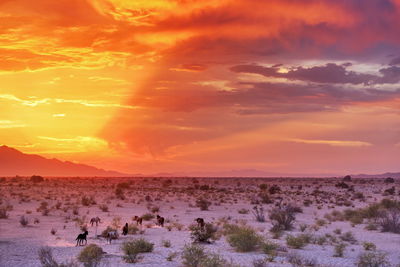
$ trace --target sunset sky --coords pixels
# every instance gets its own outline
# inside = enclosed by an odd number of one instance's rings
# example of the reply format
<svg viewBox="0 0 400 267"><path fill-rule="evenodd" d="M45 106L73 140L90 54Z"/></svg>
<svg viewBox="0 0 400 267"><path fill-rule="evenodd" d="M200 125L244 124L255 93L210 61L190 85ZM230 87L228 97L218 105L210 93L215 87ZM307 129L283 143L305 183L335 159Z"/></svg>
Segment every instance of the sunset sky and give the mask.
<svg viewBox="0 0 400 267"><path fill-rule="evenodd" d="M222 171L237 169L254 169L279 173L307 174L324 173L378 173L400 170L400 0L110 0L0 0L0 142L24 152L89 164L97 167L131 173Z"/></svg>

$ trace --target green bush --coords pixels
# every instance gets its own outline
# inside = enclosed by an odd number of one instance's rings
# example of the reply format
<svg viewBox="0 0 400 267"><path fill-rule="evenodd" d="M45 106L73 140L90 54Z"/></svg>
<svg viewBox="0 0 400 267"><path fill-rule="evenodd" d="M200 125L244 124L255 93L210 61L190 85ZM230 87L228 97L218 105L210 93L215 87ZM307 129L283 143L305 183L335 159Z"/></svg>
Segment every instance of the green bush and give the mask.
<svg viewBox="0 0 400 267"><path fill-rule="evenodd" d="M147 213L141 216L144 221L149 221L155 218L155 216L151 213Z"/></svg>
<svg viewBox="0 0 400 267"><path fill-rule="evenodd" d="M200 267L201 265L202 260L206 257L206 253L203 247L199 245L195 244L191 244L193 245L185 245L182 254L182 262L185 267Z"/></svg>
<svg viewBox="0 0 400 267"><path fill-rule="evenodd" d="M367 251L376 250L376 245L374 243L368 242L364 242L363 244L363 248Z"/></svg>
<svg viewBox="0 0 400 267"><path fill-rule="evenodd" d="M310 242L310 238L308 235L304 234L301 234L297 236L289 235L287 235L286 240L286 244L290 247L296 249L300 249L304 247Z"/></svg>
<svg viewBox="0 0 400 267"><path fill-rule="evenodd" d="M264 241L263 243L262 241L261 247L262 251L266 254L270 256L274 256L276 255L276 251L279 246L276 244L272 242L268 241Z"/></svg>
<svg viewBox="0 0 400 267"><path fill-rule="evenodd" d="M128 226L128 234L133 235L137 234L139 231L139 229L136 225L130 224Z"/></svg>
<svg viewBox="0 0 400 267"><path fill-rule="evenodd" d="M273 225L272 230L274 232L286 230L290 230L293 228L293 224L295 220L295 213L300 211L298 209L292 206L288 205L283 207L275 208L272 211L271 209L269 217L271 220Z"/></svg>
<svg viewBox="0 0 400 267"><path fill-rule="evenodd" d="M104 252L101 247L95 244L91 244L87 246L80 252L80 253L77 258L80 262L82 262L85 267L95 267L99 265L103 256Z"/></svg>
<svg viewBox="0 0 400 267"><path fill-rule="evenodd" d="M344 255L344 253L346 246L344 243L340 243L336 245L335 244L334 251L334 255L332 256L337 257L343 257Z"/></svg>
<svg viewBox="0 0 400 267"><path fill-rule="evenodd" d="M196 206L200 208L200 210L205 211L203 210L208 210L208 209L211 204L212 203L202 198L201 198L197 200L196 201Z"/></svg>
<svg viewBox="0 0 400 267"><path fill-rule="evenodd" d="M233 247L239 252L247 252L256 250L260 245L262 240L262 237L258 235L254 229L250 227L246 226L241 226L239 227L238 227L229 234L228 233L227 239L228 243Z"/></svg>
<svg viewBox="0 0 400 267"><path fill-rule="evenodd" d="M387 258L386 254L380 251L373 251L369 252L365 252L359 255L358 259L357 264L358 267L389 267L391 266L387 259Z"/></svg>
<svg viewBox="0 0 400 267"><path fill-rule="evenodd" d="M188 267L233 267L233 265L228 263L224 258L219 255L215 253L209 253L205 251L204 247L197 244L193 244L189 245L185 245L182 254L182 260L183 266Z"/></svg>
<svg viewBox="0 0 400 267"><path fill-rule="evenodd" d="M102 231L101 235L103 238L107 238L109 232L116 231L117 231L117 229L110 226L106 226L108 227L106 229Z"/></svg>
<svg viewBox="0 0 400 267"><path fill-rule="evenodd" d="M137 262L139 253L148 253L153 251L154 245L154 244L147 241L143 238L139 238L141 239L136 239L131 241L127 241L122 244L122 249L124 253L124 260L129 263L133 263Z"/></svg>
<svg viewBox="0 0 400 267"><path fill-rule="evenodd" d="M218 228L212 224L210 223L206 223L203 229L200 227L196 225L191 225L189 228L190 232L191 231L190 235L193 242L211 243L211 240L216 240L216 234L218 230Z"/></svg>

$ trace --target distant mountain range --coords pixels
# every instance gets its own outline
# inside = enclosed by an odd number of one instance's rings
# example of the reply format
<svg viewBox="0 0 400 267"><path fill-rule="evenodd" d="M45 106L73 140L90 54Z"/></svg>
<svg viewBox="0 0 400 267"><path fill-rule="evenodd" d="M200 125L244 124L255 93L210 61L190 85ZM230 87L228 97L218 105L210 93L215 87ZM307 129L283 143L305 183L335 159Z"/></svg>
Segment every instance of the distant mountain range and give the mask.
<svg viewBox="0 0 400 267"><path fill-rule="evenodd" d="M388 173L378 174L364 174L350 175L354 178L389 178L387 177L396 178L400 178L400 172L386 172Z"/></svg>
<svg viewBox="0 0 400 267"><path fill-rule="evenodd" d="M18 175L23 176L39 175L46 176L99 176L106 177L128 176L125 174L114 171L109 171L83 164L79 164L67 161L61 161L57 159L48 159L38 155L30 154L25 154L13 148L6 146L0 146L0 176L14 176Z"/></svg>
<svg viewBox="0 0 400 267"><path fill-rule="evenodd" d="M102 177L142 176L171 177L336 177L341 177L340 175L330 174L311 174L276 173L253 169L243 169L223 171L208 172L204 171L200 172L180 172L145 174L128 174L115 171L106 170L83 164L79 164L68 161L63 161L56 159L50 159L34 154L25 154L13 148L6 146L0 146L0 176L27 176L36 175L65 177L70 176L91 177L95 176ZM396 178L400 178L400 172L396 173L389 173L370 175L372 174L362 174L350 175L354 178L384 178L389 177Z"/></svg>

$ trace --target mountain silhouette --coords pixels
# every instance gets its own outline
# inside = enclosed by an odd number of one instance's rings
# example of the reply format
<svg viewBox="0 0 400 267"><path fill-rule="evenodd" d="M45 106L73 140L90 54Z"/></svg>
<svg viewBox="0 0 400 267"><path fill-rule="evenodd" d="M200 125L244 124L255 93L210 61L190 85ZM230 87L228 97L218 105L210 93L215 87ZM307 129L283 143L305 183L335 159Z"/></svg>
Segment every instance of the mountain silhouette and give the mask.
<svg viewBox="0 0 400 267"><path fill-rule="evenodd" d="M0 147L0 176L14 176L18 175L23 176L39 175L46 176L57 176L61 177L72 176L83 176L81 177L90 176L127 176L127 174L114 171L109 171L83 164L79 164L67 161L63 161L56 159L50 159L34 154L25 154L13 148L4 145Z"/></svg>

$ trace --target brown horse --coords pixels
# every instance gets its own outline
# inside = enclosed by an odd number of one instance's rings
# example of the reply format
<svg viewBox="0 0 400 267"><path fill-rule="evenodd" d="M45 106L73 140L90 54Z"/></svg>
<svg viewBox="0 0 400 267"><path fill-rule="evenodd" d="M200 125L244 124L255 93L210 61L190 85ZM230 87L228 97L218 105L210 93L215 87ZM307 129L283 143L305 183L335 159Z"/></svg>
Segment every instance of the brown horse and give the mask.
<svg viewBox="0 0 400 267"><path fill-rule="evenodd" d="M165 218L158 215L157 216L157 225L158 225L162 227L164 227Z"/></svg>

